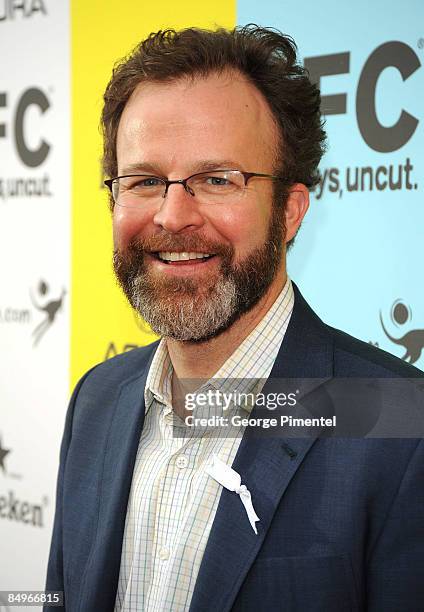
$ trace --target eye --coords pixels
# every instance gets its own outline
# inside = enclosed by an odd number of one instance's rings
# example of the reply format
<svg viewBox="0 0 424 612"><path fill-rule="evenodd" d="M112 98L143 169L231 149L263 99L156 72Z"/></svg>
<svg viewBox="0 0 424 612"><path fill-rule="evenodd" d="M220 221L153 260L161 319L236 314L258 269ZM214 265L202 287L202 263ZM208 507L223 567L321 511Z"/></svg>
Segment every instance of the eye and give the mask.
<svg viewBox="0 0 424 612"><path fill-rule="evenodd" d="M205 179L206 184L213 186L226 186L231 185L232 182L227 178L216 176L206 176Z"/></svg>
<svg viewBox="0 0 424 612"><path fill-rule="evenodd" d="M162 180L156 177L146 177L144 178L140 178L136 180L133 181L130 186L130 189L143 188L155 188L164 184Z"/></svg>

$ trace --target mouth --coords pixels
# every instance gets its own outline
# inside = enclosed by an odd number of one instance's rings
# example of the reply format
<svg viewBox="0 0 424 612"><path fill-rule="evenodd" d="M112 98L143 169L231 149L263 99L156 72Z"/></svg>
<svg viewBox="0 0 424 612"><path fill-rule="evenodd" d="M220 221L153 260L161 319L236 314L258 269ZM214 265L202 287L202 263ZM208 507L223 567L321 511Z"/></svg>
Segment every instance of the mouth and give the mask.
<svg viewBox="0 0 424 612"><path fill-rule="evenodd" d="M168 265L184 265L191 264L200 265L205 263L217 255L214 254L198 252L181 252L183 251L167 252L162 251L160 252L151 252L150 254L156 259Z"/></svg>

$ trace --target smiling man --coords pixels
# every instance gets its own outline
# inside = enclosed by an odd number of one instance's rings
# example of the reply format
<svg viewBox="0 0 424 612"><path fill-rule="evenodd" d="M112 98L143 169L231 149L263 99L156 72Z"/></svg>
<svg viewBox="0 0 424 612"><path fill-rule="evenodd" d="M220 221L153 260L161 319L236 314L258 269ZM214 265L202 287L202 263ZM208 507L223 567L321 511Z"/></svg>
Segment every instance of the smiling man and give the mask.
<svg viewBox="0 0 424 612"><path fill-rule="evenodd" d="M290 184L289 195L273 202L274 182L285 183L281 177L274 174L283 169L277 164L281 135L264 95L240 72L229 67L196 79L182 75L176 81L140 83L134 90L121 116L116 140L117 170L122 177L109 181L117 206L114 212L115 270L129 300L158 333L172 340L197 342L217 338L206 347L193 346L192 351L203 356L208 363L208 375L213 374L231 351L231 340L249 333L279 295L287 278L283 258L284 243L294 237L308 205L308 191L303 184ZM322 138L318 114L315 118L315 138ZM222 347L223 355L215 358L217 346ZM312 104L317 104L316 92L311 90ZM213 345L212 360L205 355ZM187 182L178 182L181 177L188 177ZM250 312L241 322L240 316Z"/></svg>
<svg viewBox="0 0 424 612"><path fill-rule="evenodd" d="M169 611L213 612L258 610L315 611L371 610L378 611L420 610L424 602L423 582L417 569L423 558L423 449L419 439L357 439L320 436L321 431L290 437L278 431L265 436L252 436L253 424L272 420L259 418L259 407L240 403L235 397L267 395L277 380L387 379L418 376L417 369L321 323L286 274L286 256L307 210L325 140L319 109L319 93L297 61L293 40L273 30L250 26L229 31L189 30L158 32L141 43L115 70L106 91L102 119L104 134L104 164L113 215L115 273L130 303L162 338L160 342L117 357L90 370L77 385L69 408L61 453L56 515L46 588L64 591L66 610ZM190 398L210 398L201 412L220 423L220 432L188 426L193 412L181 399L190 386ZM217 393L231 395L240 426L230 435L221 435L225 418L215 410ZM304 403L316 415L322 404L322 386L313 384ZM373 391L371 406L382 399ZM283 396L296 403L294 392Z"/></svg>

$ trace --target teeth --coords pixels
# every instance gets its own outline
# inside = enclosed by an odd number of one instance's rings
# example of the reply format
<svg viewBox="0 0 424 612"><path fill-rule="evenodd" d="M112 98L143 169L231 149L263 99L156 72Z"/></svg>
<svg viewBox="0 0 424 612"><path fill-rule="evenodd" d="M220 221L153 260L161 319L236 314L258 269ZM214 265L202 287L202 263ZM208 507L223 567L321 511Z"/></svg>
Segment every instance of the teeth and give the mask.
<svg viewBox="0 0 424 612"><path fill-rule="evenodd" d="M160 259L168 261L185 261L193 259L200 259L205 258L211 256L205 253L185 252L159 252L158 255Z"/></svg>

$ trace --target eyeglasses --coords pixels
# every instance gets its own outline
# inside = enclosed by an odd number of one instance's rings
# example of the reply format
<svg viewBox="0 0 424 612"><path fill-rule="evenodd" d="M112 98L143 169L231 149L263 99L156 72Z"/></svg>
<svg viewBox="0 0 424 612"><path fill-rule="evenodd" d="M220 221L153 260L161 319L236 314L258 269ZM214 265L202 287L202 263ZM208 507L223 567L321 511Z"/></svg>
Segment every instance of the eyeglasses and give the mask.
<svg viewBox="0 0 424 612"><path fill-rule="evenodd" d="M235 170L213 170L208 172L196 173L184 179L170 180L163 177L142 174L121 176L104 181L105 185L110 189L114 202L122 207L138 208L166 197L169 187L174 184L182 185L186 192L195 198L199 203L206 204L224 203L228 201L233 201L242 195L250 179L256 177L270 179L277 181L284 181L283 177L260 173L246 172Z"/></svg>

